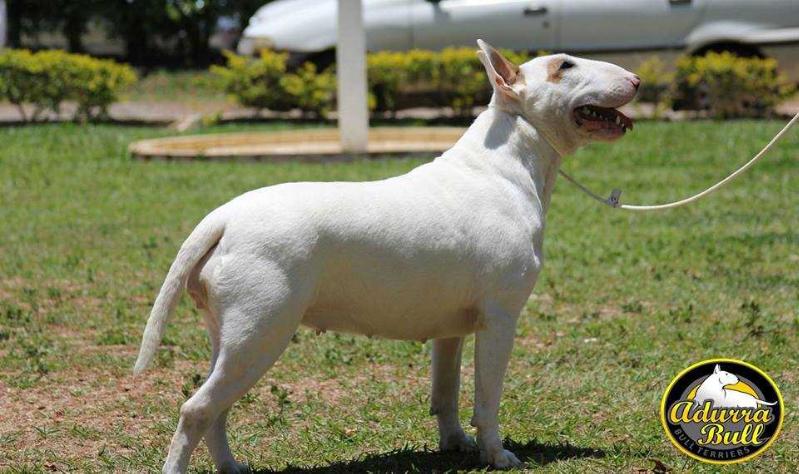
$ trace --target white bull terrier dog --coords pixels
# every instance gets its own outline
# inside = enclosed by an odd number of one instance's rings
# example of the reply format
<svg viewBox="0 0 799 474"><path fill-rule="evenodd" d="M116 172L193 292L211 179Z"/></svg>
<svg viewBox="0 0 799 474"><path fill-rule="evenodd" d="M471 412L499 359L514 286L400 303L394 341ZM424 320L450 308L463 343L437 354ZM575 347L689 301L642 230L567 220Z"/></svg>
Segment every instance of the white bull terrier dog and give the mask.
<svg viewBox="0 0 799 474"><path fill-rule="evenodd" d="M561 158L592 140L615 140L632 127L632 121L615 109L634 99L640 78L618 66L561 54L539 57L517 67L486 43L478 40L479 55L494 91L491 104L448 152L404 175L375 182L288 183L250 191L213 211L201 221L181 247L167 275L148 320L134 373L141 373L153 359L164 332L166 322L185 286L203 312L212 345L211 374L183 407L164 467L165 472L186 472L193 449L203 437L219 471L235 472L246 468L234 460L226 435L227 412L277 360L301 323L313 328L408 340L433 340L431 413L437 416L441 450L479 450L482 461L501 469L521 465L519 458L503 448L497 420L503 380L511 352L517 319L534 286L542 264L545 218ZM457 411L462 340L471 333L476 333L474 413L471 422L477 433L476 443L460 426Z"/></svg>

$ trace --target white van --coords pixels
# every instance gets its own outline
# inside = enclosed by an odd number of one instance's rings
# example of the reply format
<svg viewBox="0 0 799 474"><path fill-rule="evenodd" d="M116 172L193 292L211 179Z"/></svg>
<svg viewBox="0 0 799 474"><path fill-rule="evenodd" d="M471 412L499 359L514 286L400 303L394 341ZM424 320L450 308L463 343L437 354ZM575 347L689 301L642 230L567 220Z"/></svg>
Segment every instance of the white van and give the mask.
<svg viewBox="0 0 799 474"><path fill-rule="evenodd" d="M481 37L500 47L517 50L566 52L608 60L631 69L655 50L667 58L682 53L701 53L710 50L730 50L739 54L771 56L779 60L784 71L799 81L799 0L627 0L616 2L596 0L363 0L367 47L371 51L419 48L436 50L449 46L475 46L475 40ZM261 7L250 20L239 43L238 52L250 55L266 47L291 52L297 57L327 62L332 61L336 40L336 17L338 0L278 0Z"/></svg>

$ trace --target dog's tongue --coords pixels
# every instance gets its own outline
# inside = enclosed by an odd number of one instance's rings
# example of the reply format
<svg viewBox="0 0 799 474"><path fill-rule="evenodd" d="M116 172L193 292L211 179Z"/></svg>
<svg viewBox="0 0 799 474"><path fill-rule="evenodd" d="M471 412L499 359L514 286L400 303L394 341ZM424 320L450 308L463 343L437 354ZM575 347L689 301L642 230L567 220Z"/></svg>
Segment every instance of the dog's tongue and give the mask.
<svg viewBox="0 0 799 474"><path fill-rule="evenodd" d="M622 131L621 127L612 122L601 120L587 120L583 122L583 128L589 131L609 130L618 131Z"/></svg>

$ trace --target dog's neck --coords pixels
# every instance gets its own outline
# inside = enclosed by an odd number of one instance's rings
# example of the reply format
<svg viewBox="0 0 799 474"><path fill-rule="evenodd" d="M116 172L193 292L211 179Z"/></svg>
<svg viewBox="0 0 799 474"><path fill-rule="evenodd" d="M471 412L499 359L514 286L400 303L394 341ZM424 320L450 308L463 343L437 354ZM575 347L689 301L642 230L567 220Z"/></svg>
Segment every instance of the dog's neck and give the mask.
<svg viewBox="0 0 799 474"><path fill-rule="evenodd" d="M464 160L490 166L494 170L516 184L525 191L532 194L531 198L536 199L541 203L543 213L547 212L562 156L557 151L532 124L519 115L492 106L479 115L453 149Z"/></svg>

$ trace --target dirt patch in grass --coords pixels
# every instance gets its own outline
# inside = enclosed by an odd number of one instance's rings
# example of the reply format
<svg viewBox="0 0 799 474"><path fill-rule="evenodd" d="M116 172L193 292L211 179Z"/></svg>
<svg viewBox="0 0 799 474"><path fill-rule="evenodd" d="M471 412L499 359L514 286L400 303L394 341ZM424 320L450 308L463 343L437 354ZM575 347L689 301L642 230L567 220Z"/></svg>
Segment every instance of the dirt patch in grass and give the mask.
<svg viewBox="0 0 799 474"><path fill-rule="evenodd" d="M57 458L65 460L71 459L84 461L95 459L104 451L126 456L135 448L124 441L132 439L143 441L153 438L152 416L141 410L145 407L164 403L176 405L179 400L183 370L160 370L152 377L119 376L113 372L99 368L74 367L69 370L45 376L32 388L21 389L10 387L0 381L0 396L3 400L3 412L12 416L0 416L0 438L8 440L7 447L24 454L30 447L46 444ZM35 455L28 462L39 461Z"/></svg>
<svg viewBox="0 0 799 474"><path fill-rule="evenodd" d="M206 363L175 361L173 367L153 369L138 377L111 369L75 366L57 373L45 375L29 388L12 387L0 380L0 397L3 415L0 419L0 440L4 440L4 447L17 453L16 462L42 466L39 447L46 446L57 461L52 462L52 467L62 469L84 464L100 463L103 456L129 457L141 445L158 444L157 450L165 450L169 435L174 428L179 406L204 380ZM410 374L414 370L386 365L374 365L351 377L344 375L333 378L305 377L293 382L285 382L279 376L263 378L234 410L237 425L247 425L260 422L271 413L280 412L281 392L294 408L312 401L331 407L344 403L351 403L358 386L367 385L374 380L399 380L391 397L401 399L415 392L419 385L428 383L427 374ZM113 352L130 355L136 351L127 346L120 346ZM108 347L82 347L83 352L93 353ZM292 429L300 429L304 423L299 423ZM248 407L256 400L258 407Z"/></svg>

